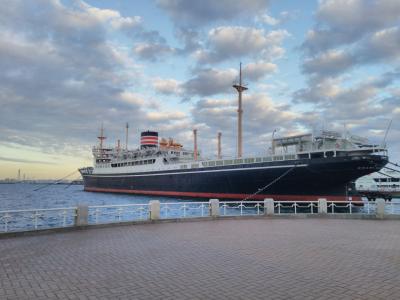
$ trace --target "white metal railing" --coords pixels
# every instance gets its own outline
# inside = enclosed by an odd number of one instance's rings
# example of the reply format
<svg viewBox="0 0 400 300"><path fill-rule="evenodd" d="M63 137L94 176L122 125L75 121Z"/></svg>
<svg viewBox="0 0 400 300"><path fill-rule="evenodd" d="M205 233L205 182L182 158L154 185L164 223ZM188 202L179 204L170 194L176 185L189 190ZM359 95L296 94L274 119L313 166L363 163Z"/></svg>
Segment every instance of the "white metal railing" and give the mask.
<svg viewBox="0 0 400 300"><path fill-rule="evenodd" d="M222 217L229 216L257 216L266 214L268 205L266 201L224 201L220 203L217 199L218 204L213 208L211 202L174 202L160 203L156 201L158 214L158 218L164 219L218 216ZM64 208L40 209L13 210L0 211L0 232L23 231L74 226L81 226L82 224L77 221L81 213L79 207L68 207ZM96 206L86 206L86 221L83 225L115 223L131 221L142 221L152 219L152 206L151 202L140 204L106 205ZM281 215L290 214L319 214L323 208L319 201L273 201L269 199L273 214ZM329 214L377 214L377 206L375 202L341 202L325 201L325 212ZM400 201L385 202L384 215L400 215Z"/></svg>
<svg viewBox="0 0 400 300"><path fill-rule="evenodd" d="M120 222L126 221L130 221L145 220L149 218L149 203L143 204L133 204L111 205L89 206L88 209L88 224L100 224Z"/></svg>
<svg viewBox="0 0 400 300"><path fill-rule="evenodd" d="M264 206L263 201L227 201L225 202L219 202L220 211L220 215L223 216L234 216L241 215L239 216L248 215L260 215L264 213Z"/></svg>
<svg viewBox="0 0 400 300"><path fill-rule="evenodd" d="M37 209L12 210L0 211L0 232L21 231L25 231L51 228L73 226L76 215L76 207L67 207L65 208Z"/></svg>
<svg viewBox="0 0 400 300"><path fill-rule="evenodd" d="M202 217L209 216L209 202L179 202L175 203L160 203L160 214L161 218L170 218L172 217L179 218Z"/></svg>
<svg viewBox="0 0 400 300"><path fill-rule="evenodd" d="M277 214L288 214L309 213L311 214L318 213L318 201L274 201L274 207Z"/></svg>

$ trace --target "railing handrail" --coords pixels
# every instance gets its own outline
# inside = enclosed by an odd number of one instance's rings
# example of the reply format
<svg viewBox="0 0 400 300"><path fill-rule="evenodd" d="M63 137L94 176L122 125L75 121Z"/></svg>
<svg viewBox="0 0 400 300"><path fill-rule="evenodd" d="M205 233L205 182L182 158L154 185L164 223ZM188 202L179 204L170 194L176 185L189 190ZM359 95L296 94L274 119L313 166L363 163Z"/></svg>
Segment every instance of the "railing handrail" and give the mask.
<svg viewBox="0 0 400 300"><path fill-rule="evenodd" d="M14 210L10 210L0 211L0 214L7 213L13 213L30 212L48 211L53 211L70 210L75 210L78 208L76 207L64 207L62 208L56 208L38 209L32 209Z"/></svg>
<svg viewBox="0 0 400 300"><path fill-rule="evenodd" d="M88 206L89 210L91 208L107 208L122 207L126 207L143 206L148 206L151 204L147 203L140 204L134 203L136 204L120 204L104 205L100 205Z"/></svg>
<svg viewBox="0 0 400 300"><path fill-rule="evenodd" d="M191 204L189 205L205 204L209 205L209 204L208 200L207 202L160 202L160 205L176 205L181 204L179 205L184 205Z"/></svg>

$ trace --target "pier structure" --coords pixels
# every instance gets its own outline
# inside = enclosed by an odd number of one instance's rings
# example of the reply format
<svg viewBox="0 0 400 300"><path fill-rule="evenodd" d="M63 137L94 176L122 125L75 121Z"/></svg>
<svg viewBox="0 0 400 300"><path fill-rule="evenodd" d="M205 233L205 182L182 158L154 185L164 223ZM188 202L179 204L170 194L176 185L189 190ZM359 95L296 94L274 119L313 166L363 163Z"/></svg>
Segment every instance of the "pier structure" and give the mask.
<svg viewBox="0 0 400 300"><path fill-rule="evenodd" d="M0 299L210 299L398 299L400 289L397 278L400 271L400 265L395 262L399 259L400 237L398 233L399 221L367 221L351 219L295 219L286 217L282 219L266 218L253 218L233 219L198 222L159 222L134 226L105 227L94 230L84 230L2 239L0 243L1 258L0 263Z"/></svg>

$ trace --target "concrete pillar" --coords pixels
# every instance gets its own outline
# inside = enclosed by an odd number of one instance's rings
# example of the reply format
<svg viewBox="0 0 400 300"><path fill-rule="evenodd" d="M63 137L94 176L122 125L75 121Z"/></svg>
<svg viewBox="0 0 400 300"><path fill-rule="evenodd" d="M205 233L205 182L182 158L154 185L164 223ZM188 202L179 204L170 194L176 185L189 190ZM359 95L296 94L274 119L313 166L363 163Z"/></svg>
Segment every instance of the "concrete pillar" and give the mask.
<svg viewBox="0 0 400 300"><path fill-rule="evenodd" d="M318 213L321 214L327 214L328 210L327 199L323 198L319 198L321 199L318 199Z"/></svg>
<svg viewBox="0 0 400 300"><path fill-rule="evenodd" d="M75 222L75 226L84 226L88 225L88 214L89 216L88 206L86 205L79 204L76 210Z"/></svg>
<svg viewBox="0 0 400 300"><path fill-rule="evenodd" d="M385 200L383 199L377 199L375 200L376 208L376 217L379 218L384 218L385 212Z"/></svg>
<svg viewBox="0 0 400 300"><path fill-rule="evenodd" d="M210 212L210 216L213 217L218 217L219 215L219 200L217 199L211 199L209 200Z"/></svg>
<svg viewBox="0 0 400 300"><path fill-rule="evenodd" d="M274 200L271 198L265 198L264 201L264 214L267 215L273 215L274 213Z"/></svg>
<svg viewBox="0 0 400 300"><path fill-rule="evenodd" d="M150 220L156 220L160 219L160 201L158 200L152 200L149 202L150 216Z"/></svg>

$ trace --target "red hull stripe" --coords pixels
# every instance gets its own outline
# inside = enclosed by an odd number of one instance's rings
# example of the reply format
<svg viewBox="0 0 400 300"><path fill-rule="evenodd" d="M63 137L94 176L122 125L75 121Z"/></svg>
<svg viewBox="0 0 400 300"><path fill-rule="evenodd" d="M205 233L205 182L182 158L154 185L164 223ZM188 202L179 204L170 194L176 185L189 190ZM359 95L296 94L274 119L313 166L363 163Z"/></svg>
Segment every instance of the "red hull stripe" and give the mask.
<svg viewBox="0 0 400 300"><path fill-rule="evenodd" d="M133 194L147 195L168 196L184 197L207 198L232 199L236 199L241 200L251 195L247 194L216 193L185 192L171 191L158 191L140 190L118 189L107 188L85 187L85 191L96 192L126 193ZM316 201L320 198L324 198L329 201L340 202L347 202L348 200L343 196L315 195L277 195L259 194L254 196L250 199L255 200L262 200L266 198L271 198L278 201ZM354 203L358 202L363 204L361 197L357 197L353 196L351 201Z"/></svg>
<svg viewBox="0 0 400 300"><path fill-rule="evenodd" d="M141 140L158 140L158 137L142 137Z"/></svg>

